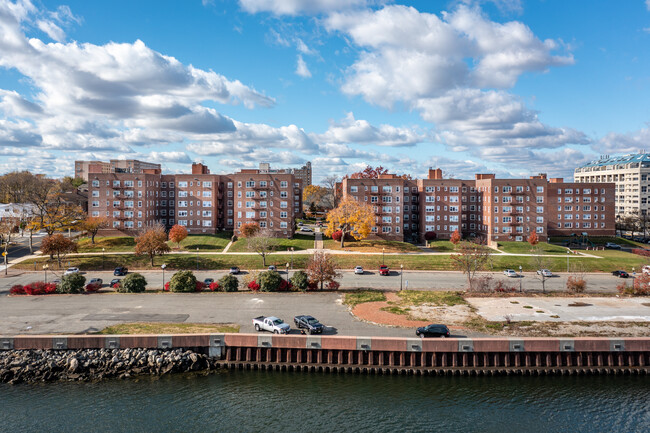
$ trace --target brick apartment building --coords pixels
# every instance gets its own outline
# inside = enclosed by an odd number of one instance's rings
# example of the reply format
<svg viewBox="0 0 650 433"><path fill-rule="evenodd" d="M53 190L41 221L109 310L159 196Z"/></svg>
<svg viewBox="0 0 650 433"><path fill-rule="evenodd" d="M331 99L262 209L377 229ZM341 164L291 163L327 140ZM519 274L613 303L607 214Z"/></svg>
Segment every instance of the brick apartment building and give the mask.
<svg viewBox="0 0 650 433"><path fill-rule="evenodd" d="M224 175L211 174L204 164L192 164L192 174L162 174L160 168L143 169L141 173L89 173L89 198L88 211L90 216L103 216L109 219L109 227L103 234L116 233L130 234L159 222L169 228L175 224L186 226L190 234L212 234L225 230L237 232L243 223L253 222L272 231L275 236L292 237L296 218L301 214L300 206L302 199L302 184L293 174L275 173L261 173L257 170L243 170L239 173Z"/></svg>
<svg viewBox="0 0 650 433"><path fill-rule="evenodd" d="M137 160L123 160L115 159L108 162L98 161L83 161L81 160L75 161L75 172L73 178L79 178L83 179L87 182L89 180L88 173L132 173L139 174L144 172L144 170L161 170L161 165Z"/></svg>
<svg viewBox="0 0 650 433"><path fill-rule="evenodd" d="M549 236L563 236L586 232L593 236L613 236L615 231L614 204L614 183L593 184L564 182L562 178L548 178L543 174L525 179L498 179L492 174L477 174L473 180L443 179L441 169L430 169L427 179L407 180L391 174L382 175L375 179L344 179L341 186L343 197L351 196L372 206L375 213L374 235L384 239L417 242L422 241L426 232L435 232L438 238L448 239L456 229L464 236L483 236L489 241L525 241L530 234L535 232L541 241L547 241Z"/></svg>

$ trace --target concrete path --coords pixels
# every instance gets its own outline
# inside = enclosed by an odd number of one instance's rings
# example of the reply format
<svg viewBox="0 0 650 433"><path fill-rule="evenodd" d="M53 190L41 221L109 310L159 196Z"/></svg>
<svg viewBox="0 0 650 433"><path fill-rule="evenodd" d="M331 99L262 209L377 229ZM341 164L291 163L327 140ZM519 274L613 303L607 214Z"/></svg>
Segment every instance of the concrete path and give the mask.
<svg viewBox="0 0 650 433"><path fill-rule="evenodd" d="M222 252L225 253L227 253L231 246L232 246L233 242L234 241L230 241L227 245Z"/></svg>
<svg viewBox="0 0 650 433"><path fill-rule="evenodd" d="M316 232L315 235L314 249L317 250L322 250L323 248L323 240L322 233L320 232Z"/></svg>

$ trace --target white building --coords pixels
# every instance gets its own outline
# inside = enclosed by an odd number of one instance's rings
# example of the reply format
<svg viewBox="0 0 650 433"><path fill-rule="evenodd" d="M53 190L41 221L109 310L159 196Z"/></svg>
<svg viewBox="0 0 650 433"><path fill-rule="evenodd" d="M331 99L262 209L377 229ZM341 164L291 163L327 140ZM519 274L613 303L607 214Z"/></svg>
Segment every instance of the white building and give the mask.
<svg viewBox="0 0 650 433"><path fill-rule="evenodd" d="M629 215L647 214L650 205L648 201L650 182L650 153L639 153L612 157L605 155L598 159L575 169L574 174L574 181L591 183L604 182L615 182L615 212L617 218Z"/></svg>

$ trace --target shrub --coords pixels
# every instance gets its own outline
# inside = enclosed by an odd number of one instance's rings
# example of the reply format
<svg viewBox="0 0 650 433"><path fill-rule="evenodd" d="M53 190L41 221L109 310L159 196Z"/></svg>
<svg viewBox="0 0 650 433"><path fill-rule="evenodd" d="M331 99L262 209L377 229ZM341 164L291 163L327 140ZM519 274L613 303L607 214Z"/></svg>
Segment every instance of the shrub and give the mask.
<svg viewBox="0 0 650 433"><path fill-rule="evenodd" d="M172 292L192 292L196 290L196 286L197 280L192 271L185 270L175 273L171 278L169 287Z"/></svg>
<svg viewBox="0 0 650 433"><path fill-rule="evenodd" d="M11 287L9 292L10 294L19 295L23 295L25 294L24 287L23 285L18 284Z"/></svg>
<svg viewBox="0 0 650 433"><path fill-rule="evenodd" d="M643 256L646 257L650 257L650 250L648 250L641 248L635 248L631 250L631 252L637 255Z"/></svg>
<svg viewBox="0 0 650 433"><path fill-rule="evenodd" d="M113 284L112 288L119 292L120 286L121 288L121 284L122 283L118 282L114 284Z"/></svg>
<svg viewBox="0 0 650 433"><path fill-rule="evenodd" d="M278 291L288 291L292 289L292 287L291 283L283 279L280 284L278 288Z"/></svg>
<svg viewBox="0 0 650 433"><path fill-rule="evenodd" d="M55 294L57 291L57 287L55 283L46 283L44 287L45 294Z"/></svg>
<svg viewBox="0 0 650 433"><path fill-rule="evenodd" d="M196 281L195 291L198 292L202 292L206 286L205 283L204 283L200 281Z"/></svg>
<svg viewBox="0 0 650 433"><path fill-rule="evenodd" d="M586 288L586 281L582 277L569 276L567 280L566 287L569 292L574 293L583 293Z"/></svg>
<svg viewBox="0 0 650 433"><path fill-rule="evenodd" d="M59 292L64 293L70 294L83 293L86 280L84 276L79 273L74 273L67 275L63 276L59 288Z"/></svg>
<svg viewBox="0 0 650 433"><path fill-rule="evenodd" d="M430 241L435 240L437 236L435 232L431 231L427 231L424 236L425 240Z"/></svg>
<svg viewBox="0 0 650 433"><path fill-rule="evenodd" d="M228 292L237 292L239 285L239 280L235 276L231 275L226 275L218 281L218 285L223 291Z"/></svg>
<svg viewBox="0 0 650 433"><path fill-rule="evenodd" d="M166 291L170 291L170 283L168 282L164 284L164 286L163 290Z"/></svg>
<svg viewBox="0 0 650 433"><path fill-rule="evenodd" d="M308 285L307 291L313 291L318 290L318 283L313 281L310 281Z"/></svg>
<svg viewBox="0 0 650 433"><path fill-rule="evenodd" d="M35 282L24 286L23 289L26 295L44 295L45 293L45 286L46 286L44 282Z"/></svg>
<svg viewBox="0 0 650 433"><path fill-rule="evenodd" d="M116 289L121 293L140 293L144 292L146 288L147 282L144 276L138 273L133 273L128 275L120 281L120 286Z"/></svg>
<svg viewBox="0 0 650 433"><path fill-rule="evenodd" d="M303 292L307 290L309 284L308 275L303 271L301 270L294 273L290 280L293 287L297 290L303 291Z"/></svg>
<svg viewBox="0 0 650 433"><path fill-rule="evenodd" d="M218 282L213 282L209 284L209 289L214 292L214 291L218 291L220 287Z"/></svg>
<svg viewBox="0 0 650 433"><path fill-rule="evenodd" d="M90 293L94 293L98 291L100 289L100 285L96 283L88 283L85 288L86 292Z"/></svg>
<svg viewBox="0 0 650 433"><path fill-rule="evenodd" d="M329 283L328 281L327 288L330 290L338 290L340 286L340 285L338 282L334 281L330 281Z"/></svg>
<svg viewBox="0 0 650 433"><path fill-rule="evenodd" d="M282 278L277 271L266 271L261 273L260 274L257 282L260 286L260 290L264 292L273 292L278 290L283 279Z"/></svg>
<svg viewBox="0 0 650 433"><path fill-rule="evenodd" d="M336 231L335 230L332 234L332 239L338 242L339 241L340 241L343 235L342 231L340 230Z"/></svg>
<svg viewBox="0 0 650 433"><path fill-rule="evenodd" d="M260 285L255 282L257 281L250 281L247 287L252 291L254 292L258 292L260 289Z"/></svg>
<svg viewBox="0 0 650 433"><path fill-rule="evenodd" d="M625 282L621 282L617 287L617 289L621 294L633 296L650 296L650 276L646 274L643 274L633 280L633 284L629 285Z"/></svg>

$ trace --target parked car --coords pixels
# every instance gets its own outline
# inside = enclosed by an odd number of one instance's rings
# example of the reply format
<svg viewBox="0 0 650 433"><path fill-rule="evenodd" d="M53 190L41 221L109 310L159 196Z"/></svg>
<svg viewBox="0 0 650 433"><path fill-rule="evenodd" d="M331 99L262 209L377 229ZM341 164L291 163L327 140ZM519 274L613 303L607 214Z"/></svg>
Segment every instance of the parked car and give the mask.
<svg viewBox="0 0 650 433"><path fill-rule="evenodd" d="M303 226L303 227L300 228L300 231L303 232L313 232L313 230L311 228Z"/></svg>
<svg viewBox="0 0 650 433"><path fill-rule="evenodd" d="M648 265L644 265L642 268L642 273L648 275L646 274L650 274L650 266Z"/></svg>
<svg viewBox="0 0 650 433"><path fill-rule="evenodd" d="M354 269L354 273L357 274L363 275L364 274L364 270L362 266L356 266Z"/></svg>
<svg viewBox="0 0 650 433"><path fill-rule="evenodd" d="M446 338L450 337L450 331L446 325L438 324L430 324L424 327L420 327L416 329L416 335L422 338L429 337L435 337Z"/></svg>
<svg viewBox="0 0 650 433"><path fill-rule="evenodd" d="M123 276L127 274L128 273L128 269L125 267L121 266L114 269L114 276Z"/></svg>
<svg viewBox="0 0 650 433"><path fill-rule="evenodd" d="M313 334L322 333L324 328L324 327L318 320L311 316L307 315L300 315L294 317L294 322L296 326L302 333Z"/></svg>
<svg viewBox="0 0 650 433"><path fill-rule="evenodd" d="M518 275L515 270L509 269L507 269L503 272L505 276L510 277L517 277Z"/></svg>
<svg viewBox="0 0 650 433"><path fill-rule="evenodd" d="M379 274L382 275L386 276L390 275L390 271L388 266L384 265L380 265L379 270Z"/></svg>
<svg viewBox="0 0 650 433"><path fill-rule="evenodd" d="M277 271L277 269L275 265L270 265L268 268L269 271Z"/></svg>
<svg viewBox="0 0 650 433"><path fill-rule="evenodd" d="M608 241L605 245L605 248L608 249L621 249L621 246L615 243L609 242Z"/></svg>
<svg viewBox="0 0 650 433"><path fill-rule="evenodd" d="M240 269L237 267L231 267L229 271L229 274L233 274L235 275L240 273Z"/></svg>
<svg viewBox="0 0 650 433"><path fill-rule="evenodd" d="M205 286L208 286L214 282L214 279L212 278L205 278L203 282Z"/></svg>
<svg viewBox="0 0 650 433"><path fill-rule="evenodd" d="M546 277L552 277L553 275L551 271L547 269L539 269L541 270L537 270L537 274Z"/></svg>
<svg viewBox="0 0 650 433"><path fill-rule="evenodd" d="M63 275L65 276L68 275L75 273L79 273L80 271L78 267L70 267L65 271Z"/></svg>
<svg viewBox="0 0 650 433"><path fill-rule="evenodd" d="M300 228L301 227L304 225L302 222L298 222L297 224Z"/></svg>
<svg viewBox="0 0 650 433"><path fill-rule="evenodd" d="M280 319L274 316L267 317L263 316L258 316L252 320L256 331L261 331L263 330L275 333L276 334L287 334L290 330L290 325L287 324Z"/></svg>
<svg viewBox="0 0 650 433"><path fill-rule="evenodd" d="M111 280L110 285L111 288L115 288L115 286L116 284L121 285L121 280L118 278L116 278Z"/></svg>
<svg viewBox="0 0 650 433"><path fill-rule="evenodd" d="M612 275L621 278L628 278L629 276L629 275L626 271L620 270L616 270L612 272Z"/></svg>
<svg viewBox="0 0 650 433"><path fill-rule="evenodd" d="M98 285L100 288L103 284L103 280L100 278L91 278L88 284Z"/></svg>

